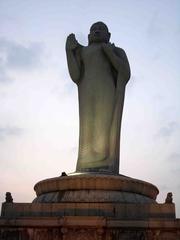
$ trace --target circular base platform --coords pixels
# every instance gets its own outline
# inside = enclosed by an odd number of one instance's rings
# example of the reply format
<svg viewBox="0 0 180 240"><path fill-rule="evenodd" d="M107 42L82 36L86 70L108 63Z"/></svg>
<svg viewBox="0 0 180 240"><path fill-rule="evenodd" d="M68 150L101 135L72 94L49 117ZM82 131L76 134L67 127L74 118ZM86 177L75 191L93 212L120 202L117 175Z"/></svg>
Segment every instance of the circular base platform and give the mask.
<svg viewBox="0 0 180 240"><path fill-rule="evenodd" d="M66 176L47 179L39 182L34 186L34 190L36 191L37 197L33 202L109 202L132 203L151 203L155 202L156 197L159 192L157 187L147 182L135 179L121 175L116 175L88 174L79 174L77 173L72 175Z"/></svg>

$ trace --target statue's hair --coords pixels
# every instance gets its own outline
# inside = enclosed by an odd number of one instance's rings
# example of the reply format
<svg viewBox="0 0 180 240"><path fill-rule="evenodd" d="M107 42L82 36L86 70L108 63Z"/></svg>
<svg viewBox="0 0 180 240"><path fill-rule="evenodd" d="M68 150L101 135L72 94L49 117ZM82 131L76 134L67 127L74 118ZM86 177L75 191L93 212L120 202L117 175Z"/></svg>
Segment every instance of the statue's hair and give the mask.
<svg viewBox="0 0 180 240"><path fill-rule="evenodd" d="M96 22L93 24L92 25L90 28L90 32L95 25L99 25L99 24L104 26L107 31L108 32L109 32L108 28L106 24L100 21L98 22Z"/></svg>

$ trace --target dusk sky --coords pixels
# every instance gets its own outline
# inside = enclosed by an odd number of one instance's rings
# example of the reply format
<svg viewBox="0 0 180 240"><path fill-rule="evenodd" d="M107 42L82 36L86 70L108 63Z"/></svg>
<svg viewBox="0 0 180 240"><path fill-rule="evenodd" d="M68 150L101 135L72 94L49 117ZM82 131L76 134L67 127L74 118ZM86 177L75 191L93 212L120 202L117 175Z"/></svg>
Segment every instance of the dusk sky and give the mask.
<svg viewBox="0 0 180 240"><path fill-rule="evenodd" d="M132 177L150 182L157 186L160 192L157 201L163 203L168 192L172 192L176 207L177 217L180 217L180 43L180 0L115 0L111 1L63 0L0 0L0 202L4 201L6 191L11 192L15 202L31 202L35 197L33 186L40 180L61 175L63 171L70 173L75 170L77 158L79 128L77 87L71 80L68 73L65 50L66 37L71 33L75 33L77 40L83 45L87 45L87 36L91 25L97 21L102 21L107 24L111 33L111 42L125 50L130 63L132 75L126 89L126 94L122 124L120 155L120 173Z"/></svg>

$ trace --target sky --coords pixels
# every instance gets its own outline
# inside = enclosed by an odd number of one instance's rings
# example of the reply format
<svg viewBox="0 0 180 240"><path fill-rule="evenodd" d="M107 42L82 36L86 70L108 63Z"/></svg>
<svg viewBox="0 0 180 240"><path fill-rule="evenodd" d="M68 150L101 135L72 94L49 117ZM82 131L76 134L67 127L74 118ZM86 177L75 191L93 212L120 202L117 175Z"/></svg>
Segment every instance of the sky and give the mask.
<svg viewBox="0 0 180 240"><path fill-rule="evenodd" d="M74 0L33 0L29 1L19 0L0 0L0 202L4 201L6 191L11 192L15 202L30 202L36 197L33 187L38 181L48 178L60 176L63 171L70 173L75 171L78 150L79 124L77 87L70 78L67 67L65 48L66 37L71 33L75 33L77 40L83 45L87 45L87 37L90 27L94 22L101 21L106 23L111 33L111 42L125 50L130 63L132 76L127 86L122 123L120 154L120 173L135 178L147 181L157 186L160 192L157 199L158 203L163 203L168 192L173 192L173 200L176 205L176 214L180 219L180 70L179 66L180 58L180 0L126 0L100 1Z"/></svg>

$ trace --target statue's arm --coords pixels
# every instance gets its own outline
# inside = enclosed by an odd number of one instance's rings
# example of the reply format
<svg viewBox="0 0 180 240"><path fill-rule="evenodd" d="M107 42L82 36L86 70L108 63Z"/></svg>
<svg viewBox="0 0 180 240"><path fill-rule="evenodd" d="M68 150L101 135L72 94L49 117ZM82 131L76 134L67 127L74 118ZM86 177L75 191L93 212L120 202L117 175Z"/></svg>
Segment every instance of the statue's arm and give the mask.
<svg viewBox="0 0 180 240"><path fill-rule="evenodd" d="M70 34L67 38L66 43L66 50L67 60L69 72L70 75L72 80L77 84L79 83L81 74L81 68L80 51L82 46L79 44L75 38L75 36L74 34Z"/></svg>
<svg viewBox="0 0 180 240"><path fill-rule="evenodd" d="M116 55L118 56L121 62L120 61L119 69L124 75L126 81L128 81L130 78L131 74L129 62L126 54L124 50L120 48L117 48L116 46L115 51Z"/></svg>
<svg viewBox="0 0 180 240"><path fill-rule="evenodd" d="M117 72L121 72L124 76L124 77L127 82L130 78L130 67L128 59L124 50L120 48L118 48L111 44L104 44L103 47L103 49L106 55Z"/></svg>

